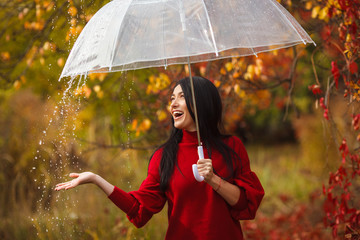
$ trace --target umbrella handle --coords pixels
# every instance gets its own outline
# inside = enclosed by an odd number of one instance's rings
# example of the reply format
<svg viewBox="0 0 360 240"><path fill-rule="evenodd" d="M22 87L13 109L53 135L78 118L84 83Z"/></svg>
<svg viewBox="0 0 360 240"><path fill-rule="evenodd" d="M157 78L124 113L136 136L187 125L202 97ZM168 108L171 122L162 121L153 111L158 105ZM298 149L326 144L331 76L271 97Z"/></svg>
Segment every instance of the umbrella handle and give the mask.
<svg viewBox="0 0 360 240"><path fill-rule="evenodd" d="M202 182L204 179L205 178L198 173L197 164L193 164L192 166L193 174L195 178L198 182ZM202 146L198 146L198 153L199 159L204 159L203 147Z"/></svg>

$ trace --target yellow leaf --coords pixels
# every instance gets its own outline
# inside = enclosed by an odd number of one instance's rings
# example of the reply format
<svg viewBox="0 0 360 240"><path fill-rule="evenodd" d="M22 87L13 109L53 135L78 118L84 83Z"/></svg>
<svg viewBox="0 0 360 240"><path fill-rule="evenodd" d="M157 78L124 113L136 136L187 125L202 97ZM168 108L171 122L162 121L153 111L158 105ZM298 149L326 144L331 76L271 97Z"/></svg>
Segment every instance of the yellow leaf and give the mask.
<svg viewBox="0 0 360 240"><path fill-rule="evenodd" d="M318 15L321 9L321 7L319 6L317 6L313 8L311 16L312 18L316 18Z"/></svg>
<svg viewBox="0 0 360 240"><path fill-rule="evenodd" d="M171 82L169 76L164 73L160 73L159 76L151 75L149 78L149 84L147 87L146 93L148 94L152 93L156 93L155 94L169 86Z"/></svg>
<svg viewBox="0 0 360 240"><path fill-rule="evenodd" d="M247 71L244 75L244 79L247 80L252 80L253 79L251 73L250 75Z"/></svg>
<svg viewBox="0 0 360 240"><path fill-rule="evenodd" d="M353 21L352 22L352 17L347 17L349 18L345 18L344 24L347 25L351 25Z"/></svg>
<svg viewBox="0 0 360 240"><path fill-rule="evenodd" d="M348 51L347 54L348 59L351 59L352 57L352 52L350 51Z"/></svg>
<svg viewBox="0 0 360 240"><path fill-rule="evenodd" d="M351 42L352 41L351 37L352 36L348 33L346 37L346 42Z"/></svg>
<svg viewBox="0 0 360 240"><path fill-rule="evenodd" d="M235 84L234 89L234 91L237 95L239 93L241 89L240 88L239 84Z"/></svg>
<svg viewBox="0 0 360 240"><path fill-rule="evenodd" d="M40 19L42 15L42 11L39 5L37 5L36 8L36 15L37 19Z"/></svg>
<svg viewBox="0 0 360 240"><path fill-rule="evenodd" d="M43 46L43 49L47 51L48 50L50 49L50 43L49 42L45 42Z"/></svg>
<svg viewBox="0 0 360 240"><path fill-rule="evenodd" d="M280 50L275 49L277 50L272 50L273 55L276 56L278 55L278 51Z"/></svg>
<svg viewBox="0 0 360 240"><path fill-rule="evenodd" d="M160 73L161 86L161 90L162 90L166 88L170 85L171 82L169 76L164 73Z"/></svg>
<svg viewBox="0 0 360 240"><path fill-rule="evenodd" d="M158 110L156 113L158 120L161 121L165 120L167 117L167 116L166 112L162 110Z"/></svg>
<svg viewBox="0 0 360 240"><path fill-rule="evenodd" d="M255 66L252 64L250 64L249 66L248 64L247 71L244 75L244 78L247 80L252 80L254 78L255 72Z"/></svg>
<svg viewBox="0 0 360 240"><path fill-rule="evenodd" d="M90 80L94 81L96 79L100 80L102 82L104 80L108 73L104 72L102 73L90 73L88 76Z"/></svg>
<svg viewBox="0 0 360 240"><path fill-rule="evenodd" d="M244 90L242 90L240 86L237 84L235 84L234 88L234 92L241 98L245 98L246 94Z"/></svg>
<svg viewBox="0 0 360 240"><path fill-rule="evenodd" d="M139 127L139 128L141 131L145 131L149 129L151 126L151 121L148 119L146 119L142 121Z"/></svg>
<svg viewBox="0 0 360 240"><path fill-rule="evenodd" d="M318 18L327 22L328 20L328 9L329 11L328 7L325 7L320 10Z"/></svg>
<svg viewBox="0 0 360 240"><path fill-rule="evenodd" d="M229 72L233 69L233 64L231 62L227 62L225 65L225 67L228 73Z"/></svg>
<svg viewBox="0 0 360 240"><path fill-rule="evenodd" d="M93 88L95 92L99 92L101 89L102 88L98 85L95 85Z"/></svg>
<svg viewBox="0 0 360 240"><path fill-rule="evenodd" d="M16 80L14 83L14 86L17 91L21 86L21 85L20 81Z"/></svg>
<svg viewBox="0 0 360 240"><path fill-rule="evenodd" d="M151 85L148 85L146 90L146 94L150 94L153 90Z"/></svg>

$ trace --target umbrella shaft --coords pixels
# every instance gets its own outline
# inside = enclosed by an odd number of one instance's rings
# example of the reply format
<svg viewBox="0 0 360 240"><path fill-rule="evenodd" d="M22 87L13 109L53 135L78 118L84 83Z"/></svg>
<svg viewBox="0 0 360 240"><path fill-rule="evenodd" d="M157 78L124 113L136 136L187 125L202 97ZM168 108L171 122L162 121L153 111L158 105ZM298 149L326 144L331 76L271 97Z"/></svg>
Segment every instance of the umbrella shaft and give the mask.
<svg viewBox="0 0 360 240"><path fill-rule="evenodd" d="M198 119L197 111L196 102L194 91L194 89L192 75L190 63L190 60L188 56L188 65L190 81L191 91L192 96L193 104L195 119L196 128L197 132L198 146L201 146L200 135L200 133Z"/></svg>

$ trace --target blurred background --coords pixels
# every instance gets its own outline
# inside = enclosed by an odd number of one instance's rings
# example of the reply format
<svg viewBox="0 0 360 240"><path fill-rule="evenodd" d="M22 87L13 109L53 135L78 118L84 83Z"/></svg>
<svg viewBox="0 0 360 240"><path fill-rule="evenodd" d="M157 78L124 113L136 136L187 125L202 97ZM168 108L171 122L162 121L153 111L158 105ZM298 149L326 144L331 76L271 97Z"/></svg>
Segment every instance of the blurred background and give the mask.
<svg viewBox="0 0 360 240"><path fill-rule="evenodd" d="M69 191L54 192L55 184L67 180L70 172L93 171L126 191L136 190L146 176L149 159L155 148L165 141L170 130L169 94L174 81L188 75L188 67L181 66L114 73L90 74L87 79L78 79L70 85L69 79L58 79L70 50L77 36L96 11L109 1L95 0L1 0L0 5L0 227L0 239L163 239L167 228L167 214L166 207L143 228L137 229L127 220L125 214L115 207L102 191L91 185L85 185ZM241 222L246 239L360 239L359 132L360 123L359 100L359 1L333 0L281 0L281 4L288 9L310 35L317 45L304 45L262 54L257 57L236 58L192 65L194 74L208 78L218 87L223 100L225 129L227 133L239 136L244 142L249 154L252 170L256 172L264 187L266 194L255 220Z"/></svg>

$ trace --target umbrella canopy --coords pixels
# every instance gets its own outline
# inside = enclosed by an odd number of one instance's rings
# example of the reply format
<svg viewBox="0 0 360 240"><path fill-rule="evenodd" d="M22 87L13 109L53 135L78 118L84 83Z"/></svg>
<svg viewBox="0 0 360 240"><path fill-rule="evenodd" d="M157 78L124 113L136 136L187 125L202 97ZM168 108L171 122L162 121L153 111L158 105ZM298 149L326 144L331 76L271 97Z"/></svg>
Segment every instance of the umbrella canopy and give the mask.
<svg viewBox="0 0 360 240"><path fill-rule="evenodd" d="M104 6L92 17L79 36L72 49L60 77L79 75L84 75L91 72L101 72L122 71L143 68L164 66L176 64L192 63L219 59L228 57L254 55L258 53L291 46L301 43L314 43L308 35L292 16L275 0L136 0L114 0Z"/></svg>
<svg viewBox="0 0 360 240"><path fill-rule="evenodd" d="M275 0L113 0L102 8L92 17L79 36L72 49L60 77L83 75L94 72L102 72L123 71L142 68L166 66L174 64L181 64L207 61L230 57L253 55L258 53L291 46L301 43L314 43L308 35L291 15ZM203 150L201 145L196 105L190 66L189 68L193 103L198 142L198 154L200 159L204 158ZM193 170L196 180L201 181L205 179L198 174L196 164L193 164Z"/></svg>

